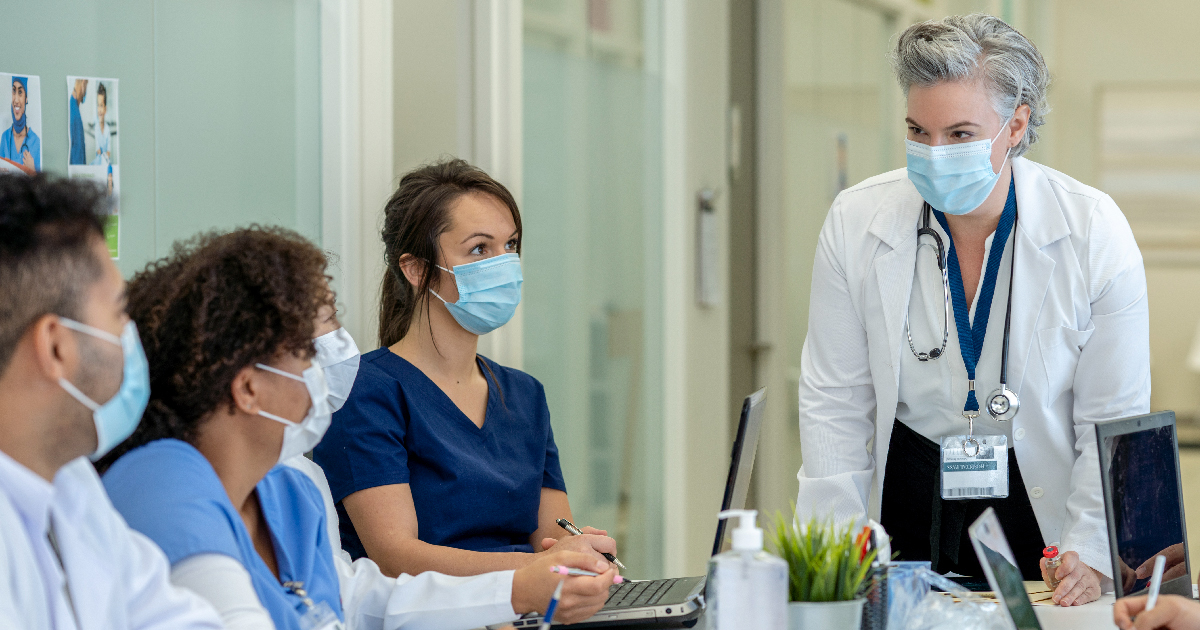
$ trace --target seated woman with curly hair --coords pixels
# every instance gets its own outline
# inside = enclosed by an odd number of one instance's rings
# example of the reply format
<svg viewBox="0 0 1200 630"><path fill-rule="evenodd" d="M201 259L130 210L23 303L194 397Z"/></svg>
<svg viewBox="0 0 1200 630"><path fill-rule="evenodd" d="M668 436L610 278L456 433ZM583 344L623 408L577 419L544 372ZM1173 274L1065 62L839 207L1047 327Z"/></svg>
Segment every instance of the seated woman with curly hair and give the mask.
<svg viewBox="0 0 1200 630"><path fill-rule="evenodd" d="M330 539L337 522L330 522L319 485L325 485L321 473L301 456L319 442L330 423L330 392L326 385L327 363L313 342L337 327L323 252L295 233L277 228L248 228L225 234L207 234L175 247L172 254L136 275L129 285L129 313L138 325L149 363L152 399L136 432L99 463L109 496L130 525L156 542L170 559L172 582L198 592L219 610L228 628L322 629L327 628L470 628L513 620L520 614L544 609L558 581L550 569L554 564L604 570L596 560L585 554L561 551L522 569L456 578L432 572L389 579L367 558L352 562ZM561 604L568 620L585 619L601 607L617 577L610 571L596 577L568 579Z"/></svg>

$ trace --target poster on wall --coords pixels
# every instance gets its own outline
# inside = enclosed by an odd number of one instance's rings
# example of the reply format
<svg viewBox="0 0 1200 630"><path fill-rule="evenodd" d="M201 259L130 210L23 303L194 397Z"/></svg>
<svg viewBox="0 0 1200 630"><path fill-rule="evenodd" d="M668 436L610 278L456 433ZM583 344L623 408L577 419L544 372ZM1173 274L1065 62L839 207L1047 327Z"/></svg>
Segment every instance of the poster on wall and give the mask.
<svg viewBox="0 0 1200 630"><path fill-rule="evenodd" d="M0 85L10 88L8 104L0 115L0 172L15 171L31 174L42 170L42 108L40 81L39 76L0 72Z"/></svg>
<svg viewBox="0 0 1200 630"><path fill-rule="evenodd" d="M120 244L120 182L118 94L118 79L67 76L68 138L69 145L67 171L69 177L90 179L105 188L111 199L110 215L106 224L106 238L111 256L115 259L119 258Z"/></svg>

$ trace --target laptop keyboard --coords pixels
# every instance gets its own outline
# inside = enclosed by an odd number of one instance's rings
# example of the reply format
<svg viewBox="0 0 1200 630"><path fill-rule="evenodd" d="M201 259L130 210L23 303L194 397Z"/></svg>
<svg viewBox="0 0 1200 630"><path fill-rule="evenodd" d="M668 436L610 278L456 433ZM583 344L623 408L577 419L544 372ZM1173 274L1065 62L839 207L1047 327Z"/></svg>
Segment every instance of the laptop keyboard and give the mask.
<svg viewBox="0 0 1200 630"><path fill-rule="evenodd" d="M609 609L619 609L652 606L656 605L666 594L678 579L664 579L629 582L611 587L610 594L604 608Z"/></svg>

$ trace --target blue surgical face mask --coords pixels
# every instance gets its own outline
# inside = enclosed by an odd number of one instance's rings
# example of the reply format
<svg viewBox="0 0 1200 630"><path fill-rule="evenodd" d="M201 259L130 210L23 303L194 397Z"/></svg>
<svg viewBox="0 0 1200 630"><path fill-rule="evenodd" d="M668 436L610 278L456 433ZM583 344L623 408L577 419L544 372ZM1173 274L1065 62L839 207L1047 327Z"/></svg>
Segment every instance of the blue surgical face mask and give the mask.
<svg viewBox="0 0 1200 630"><path fill-rule="evenodd" d="M978 208L993 190L1000 176L1000 172L993 172L991 160L993 143L1008 127L1007 120L994 139L938 146L927 145L906 139L907 174L923 198L934 209L950 215L964 215ZM1005 157L1006 161L1011 148Z"/></svg>
<svg viewBox="0 0 1200 630"><path fill-rule="evenodd" d="M435 292L429 291L444 303L454 319L466 330L477 335L482 335L501 327L511 319L520 301L520 291L523 280L519 255L506 254L467 264L454 266L453 270L437 267L454 275L459 295L456 303L450 303Z"/></svg>
<svg viewBox="0 0 1200 630"><path fill-rule="evenodd" d="M123 354L123 380L117 393L104 404L97 403L64 378L59 378L59 385L78 401L92 411L98 441L97 450L90 456L94 461L106 454L114 447L130 436L138 425L149 400L150 390L147 359L134 322L129 320L119 337L107 332L64 317L60 317L63 326L122 347Z"/></svg>

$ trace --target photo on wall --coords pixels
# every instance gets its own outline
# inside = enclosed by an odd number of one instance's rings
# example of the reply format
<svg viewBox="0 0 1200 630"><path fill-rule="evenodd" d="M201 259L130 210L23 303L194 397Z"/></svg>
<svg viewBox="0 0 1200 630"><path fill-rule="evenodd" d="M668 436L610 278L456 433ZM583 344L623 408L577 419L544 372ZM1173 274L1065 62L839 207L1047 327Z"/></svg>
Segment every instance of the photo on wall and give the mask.
<svg viewBox="0 0 1200 630"><path fill-rule="evenodd" d="M8 105L0 115L0 172L16 171L31 174L42 170L42 104L39 76L0 72L0 85L10 87Z"/></svg>
<svg viewBox="0 0 1200 630"><path fill-rule="evenodd" d="M111 256L115 259L119 258L120 246L120 207L119 113L118 79L67 76L68 135L68 160L67 171L69 177L90 179L105 188L111 199L111 213L106 224L106 238Z"/></svg>

